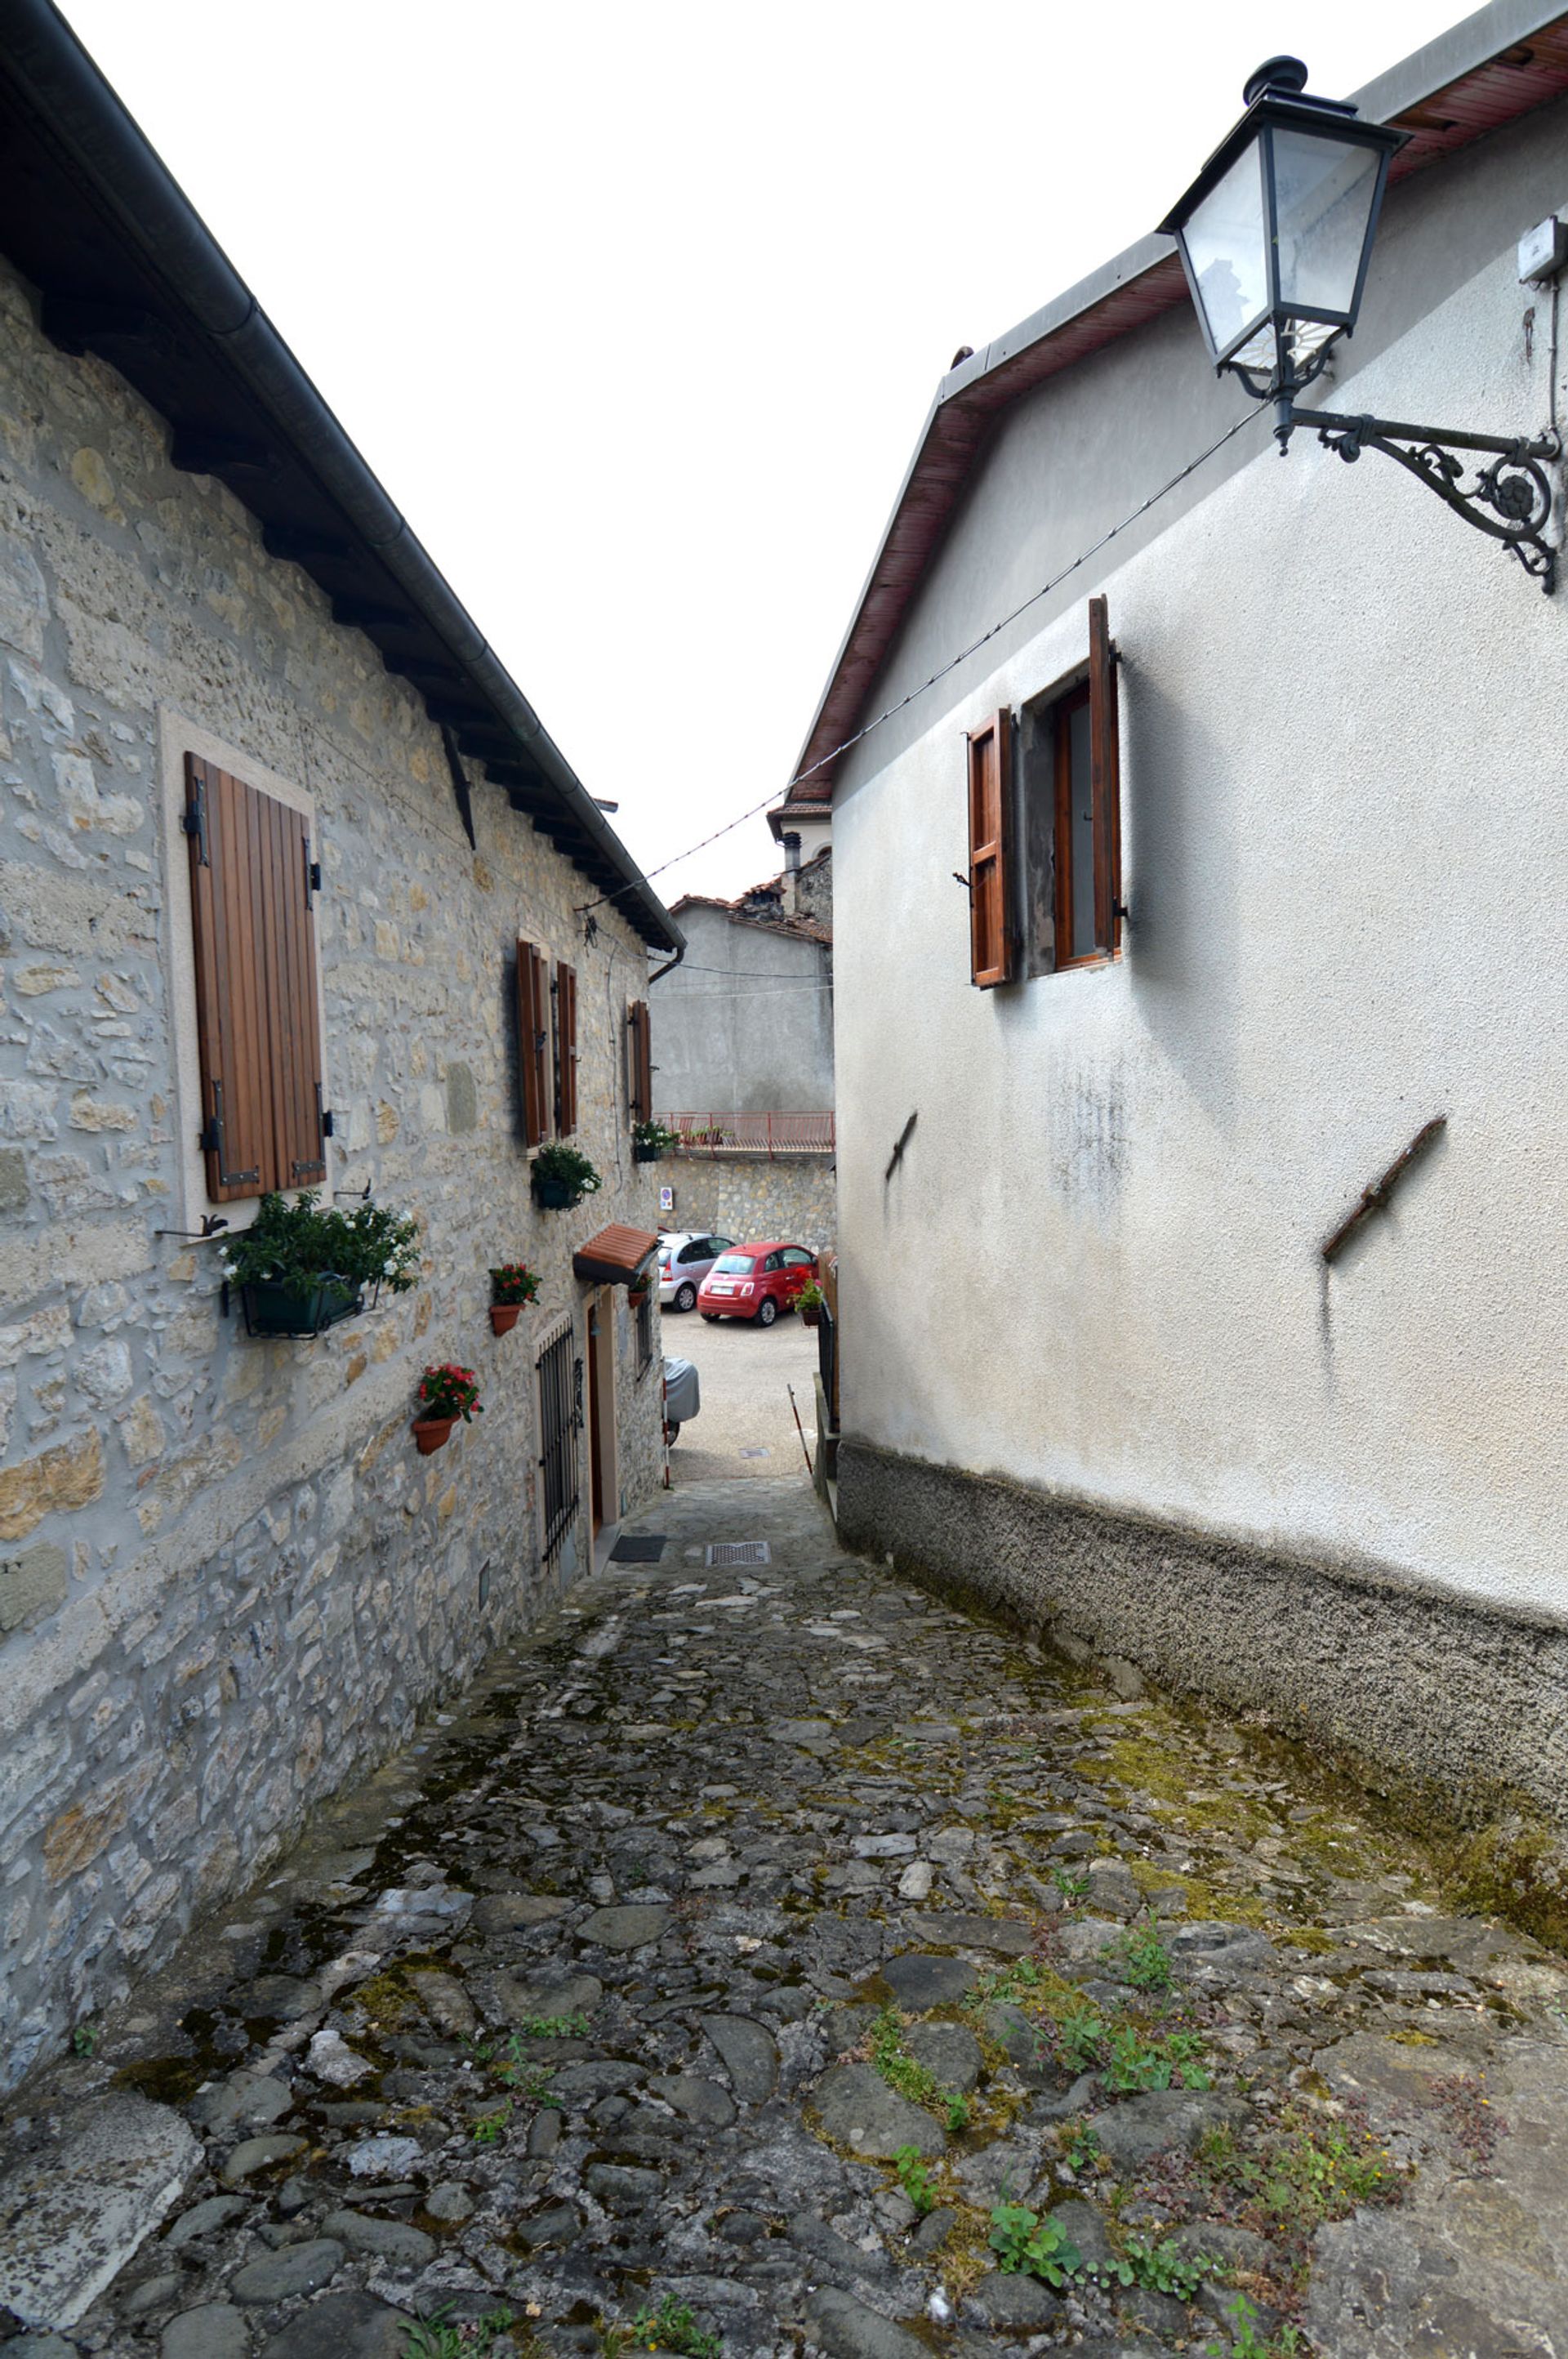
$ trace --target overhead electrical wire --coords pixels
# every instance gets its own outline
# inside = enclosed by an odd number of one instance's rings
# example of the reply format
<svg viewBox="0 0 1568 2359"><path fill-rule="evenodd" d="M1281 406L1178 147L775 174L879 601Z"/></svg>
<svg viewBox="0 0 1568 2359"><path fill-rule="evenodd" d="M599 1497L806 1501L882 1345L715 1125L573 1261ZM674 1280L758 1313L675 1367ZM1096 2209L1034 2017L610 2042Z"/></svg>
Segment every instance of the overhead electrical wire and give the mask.
<svg viewBox="0 0 1568 2359"><path fill-rule="evenodd" d="M1271 413L1261 406L1244 414L1213 442L1019 604L905 694L789 780L784 789L773 788L765 797L682 852L633 876L625 885L578 908L579 916L606 905L688 858L788 795L906 708L1003 631L1143 516L1254 420Z"/></svg>

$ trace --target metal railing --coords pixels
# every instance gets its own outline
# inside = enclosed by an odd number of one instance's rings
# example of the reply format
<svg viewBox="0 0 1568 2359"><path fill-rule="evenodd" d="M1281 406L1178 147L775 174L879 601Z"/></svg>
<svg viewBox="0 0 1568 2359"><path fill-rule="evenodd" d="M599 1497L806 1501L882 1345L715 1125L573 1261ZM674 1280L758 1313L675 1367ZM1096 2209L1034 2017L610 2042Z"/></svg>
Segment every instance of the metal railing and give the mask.
<svg viewBox="0 0 1568 2359"><path fill-rule="evenodd" d="M832 1154L836 1146L835 1116L831 1112L797 1114L777 1113L692 1112L663 1114L658 1118L677 1136L677 1152L715 1156L723 1153L761 1154L773 1158L807 1154Z"/></svg>

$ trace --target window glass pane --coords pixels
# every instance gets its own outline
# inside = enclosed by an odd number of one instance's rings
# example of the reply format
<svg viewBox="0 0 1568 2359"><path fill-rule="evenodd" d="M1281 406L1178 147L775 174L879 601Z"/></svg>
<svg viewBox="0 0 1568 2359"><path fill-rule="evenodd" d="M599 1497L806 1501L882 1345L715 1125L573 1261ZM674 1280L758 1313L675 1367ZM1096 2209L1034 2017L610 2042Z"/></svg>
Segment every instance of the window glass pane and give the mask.
<svg viewBox="0 0 1568 2359"><path fill-rule="evenodd" d="M1094 897L1094 840L1090 775L1090 712L1087 700L1072 712L1068 723L1070 734L1070 810L1069 824L1072 927L1072 957L1091 957L1096 953Z"/></svg>
<svg viewBox="0 0 1568 2359"><path fill-rule="evenodd" d="M715 1264L716 1272L730 1275L751 1275L754 1267L753 1257L741 1254L725 1254Z"/></svg>
<svg viewBox="0 0 1568 2359"><path fill-rule="evenodd" d="M1256 138L1196 208L1183 233L1214 346L1219 352L1268 309L1266 247L1260 144Z"/></svg>
<svg viewBox="0 0 1568 2359"><path fill-rule="evenodd" d="M1280 129L1273 132L1281 295L1282 302L1325 310L1347 311L1354 293L1368 217L1377 183L1379 158L1375 150Z"/></svg>

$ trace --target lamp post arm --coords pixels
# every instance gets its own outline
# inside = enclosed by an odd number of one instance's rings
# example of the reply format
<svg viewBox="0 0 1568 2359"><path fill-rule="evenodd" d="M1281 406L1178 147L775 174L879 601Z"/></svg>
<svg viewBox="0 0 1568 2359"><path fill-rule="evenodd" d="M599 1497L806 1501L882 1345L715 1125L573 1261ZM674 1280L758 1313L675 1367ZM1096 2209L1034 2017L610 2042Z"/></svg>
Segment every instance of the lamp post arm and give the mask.
<svg viewBox="0 0 1568 2359"><path fill-rule="evenodd" d="M1535 438L1506 438L1303 408L1287 397L1276 401L1276 431L1282 456L1296 428L1307 428L1348 463L1368 448L1381 451L1422 482L1467 523L1504 544L1549 595L1556 586L1557 549L1544 538L1554 510L1553 490L1543 465L1561 457L1563 445L1555 430ZM1465 466L1454 451L1491 454L1491 464L1475 469L1475 481L1465 484Z"/></svg>

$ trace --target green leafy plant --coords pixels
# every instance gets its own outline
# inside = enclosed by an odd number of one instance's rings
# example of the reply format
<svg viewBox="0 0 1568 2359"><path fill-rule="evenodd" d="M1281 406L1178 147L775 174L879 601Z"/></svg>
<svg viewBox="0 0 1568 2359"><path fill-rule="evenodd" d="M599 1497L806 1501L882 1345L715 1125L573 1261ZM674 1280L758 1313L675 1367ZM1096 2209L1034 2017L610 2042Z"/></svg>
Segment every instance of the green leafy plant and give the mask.
<svg viewBox="0 0 1568 2359"><path fill-rule="evenodd" d="M416 1285L419 1269L417 1221L366 1201L345 1212L334 1208L322 1210L319 1190L305 1190L292 1203L277 1191L262 1196L254 1223L222 1244L219 1258L226 1276L238 1286L271 1283L291 1297L307 1298L325 1279L334 1279L351 1290L379 1283L400 1294Z"/></svg>
<svg viewBox="0 0 1568 2359"><path fill-rule="evenodd" d="M540 1148L534 1158L532 1175L536 1191L558 1191L567 1196L571 1205L602 1187L602 1177L587 1156L565 1141L551 1141Z"/></svg>
<svg viewBox="0 0 1568 2359"><path fill-rule="evenodd" d="M989 2244L998 2255L1001 2272L1029 2274L1055 2288L1063 2287L1082 2269L1082 2255L1065 2232L1048 2216L1044 2220L1029 2207L1002 2201L991 2211Z"/></svg>
<svg viewBox="0 0 1568 2359"><path fill-rule="evenodd" d="M957 2133L968 2128L970 2119L970 2107L968 2098L961 2093L950 2090L942 2093L942 2107L947 2130Z"/></svg>
<svg viewBox="0 0 1568 2359"><path fill-rule="evenodd" d="M70 2037L72 2053L80 2058L92 2059L95 2054L102 2033L101 2027L90 2022L81 2022L73 2027Z"/></svg>
<svg viewBox="0 0 1568 2359"><path fill-rule="evenodd" d="M514 2323L513 2313L503 2308L460 2325L450 2321L449 2304L427 2319L409 2325L402 2359L481 2359L500 2336L506 2334Z"/></svg>
<svg viewBox="0 0 1568 2359"><path fill-rule="evenodd" d="M1208 2271L1209 2264L1184 2254L1170 2238L1152 2243L1129 2234L1112 2272L1121 2284L1131 2284L1189 2302Z"/></svg>
<svg viewBox="0 0 1568 2359"><path fill-rule="evenodd" d="M717 2359L722 2348L720 2336L699 2327L692 2309L672 2294L665 2294L654 2306L642 2305L634 2314L631 2326L632 2340L645 2347L665 2350L680 2355L680 2359Z"/></svg>
<svg viewBox="0 0 1568 2359"><path fill-rule="evenodd" d="M1196 2034L1173 2032L1162 2038L1146 2038L1135 2025L1121 2025L1111 2029L1103 2060L1105 2085L1115 2093L1138 2093L1179 2086L1201 2091L1210 2086L1209 2077L1196 2060L1202 2053L1203 2042Z"/></svg>
<svg viewBox="0 0 1568 2359"><path fill-rule="evenodd" d="M532 2015L522 2017L518 2023L518 2031L525 2038L579 2038L587 2037L589 2029L589 2017L579 2010L569 2014L558 2016Z"/></svg>
<svg viewBox="0 0 1568 2359"><path fill-rule="evenodd" d="M679 1135L655 1119L638 1122L633 1127L633 1141L639 1159L652 1160L680 1145Z"/></svg>
<svg viewBox="0 0 1568 2359"><path fill-rule="evenodd" d="M535 1300L539 1291L540 1279L524 1262L510 1262L490 1268L492 1300L498 1306L530 1304Z"/></svg>
<svg viewBox="0 0 1568 2359"><path fill-rule="evenodd" d="M1100 2060L1101 2049L1107 2036L1107 2026L1099 2011L1086 2002L1065 2012L1058 2025L1057 2043L1062 2061L1070 2069L1080 2072L1089 2069Z"/></svg>
<svg viewBox="0 0 1568 2359"><path fill-rule="evenodd" d="M825 1299L822 1289L816 1280L807 1281L795 1298L796 1309L803 1312L820 1311L824 1306Z"/></svg>
<svg viewBox="0 0 1568 2359"><path fill-rule="evenodd" d="M1278 2338L1271 2340L1260 2334L1257 2328L1258 2312L1245 2294L1238 2292L1233 2301L1227 2305L1227 2315L1233 2321L1232 2340L1227 2347L1211 2341L1204 2345L1204 2359L1293 2359L1304 2350L1297 2328L1288 2324L1283 2326Z"/></svg>
<svg viewBox="0 0 1568 2359"><path fill-rule="evenodd" d="M1172 1957L1162 1938L1153 1919L1127 1930L1116 1945L1121 1956L1127 1979L1137 1988L1162 1994L1171 1987L1173 1979Z"/></svg>
<svg viewBox="0 0 1568 2359"><path fill-rule="evenodd" d="M917 2212L924 2216L933 2209L935 2200L929 2171L917 2148L911 2143L896 2148L892 2158L902 2190Z"/></svg>
<svg viewBox="0 0 1568 2359"><path fill-rule="evenodd" d="M1089 1888L1089 1879L1087 1874L1079 1874L1059 1865L1052 1870L1052 1882L1070 1904L1087 1896Z"/></svg>
<svg viewBox="0 0 1568 2359"><path fill-rule="evenodd" d="M892 2089L913 2103L943 2111L948 2128L957 2130L968 2125L969 2111L968 2101L961 2093L946 2089L932 2071L909 2054L903 2043L903 2020L897 2009L891 2005L881 2009L872 2025L871 2034L871 2057L874 2067Z"/></svg>
<svg viewBox="0 0 1568 2359"><path fill-rule="evenodd" d="M476 2144L485 2146L498 2144L504 2135L509 2123L512 2108L509 2098L493 2109L476 2117L471 2125L471 2137Z"/></svg>
<svg viewBox="0 0 1568 2359"><path fill-rule="evenodd" d="M423 1417L432 1419L460 1418L466 1422L483 1411L479 1399L480 1387L475 1373L456 1364L426 1366L417 1392Z"/></svg>
<svg viewBox="0 0 1568 2359"><path fill-rule="evenodd" d="M1065 2125L1061 2135L1065 2158L1076 2172L1091 2168L1103 2158L1103 2149L1097 2134L1089 2124L1081 2121Z"/></svg>

